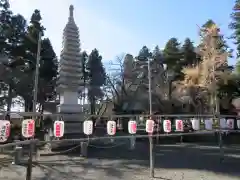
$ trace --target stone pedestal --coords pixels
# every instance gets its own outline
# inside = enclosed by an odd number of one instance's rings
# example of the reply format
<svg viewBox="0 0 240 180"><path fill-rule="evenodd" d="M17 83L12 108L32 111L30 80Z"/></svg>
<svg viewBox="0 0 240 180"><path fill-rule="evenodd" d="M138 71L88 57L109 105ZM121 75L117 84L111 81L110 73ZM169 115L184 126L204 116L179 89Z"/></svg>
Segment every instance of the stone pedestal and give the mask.
<svg viewBox="0 0 240 180"><path fill-rule="evenodd" d="M65 90L65 92L60 95L60 103L62 103L57 106L57 109L59 113L63 114L58 120L62 119L63 120L65 124L64 139L76 139L83 138L85 137L83 133L83 124L84 118L83 109L82 105L78 104L78 93L70 92L67 91L69 90ZM82 142L81 145L81 155L83 156L87 156L87 152L88 146L86 143ZM61 146L67 146L78 145L78 143L76 142L68 142L70 143L65 143Z"/></svg>
<svg viewBox="0 0 240 180"><path fill-rule="evenodd" d="M129 140L130 140L130 150L134 150L135 149L136 141L136 137L135 136L131 136Z"/></svg>
<svg viewBox="0 0 240 180"><path fill-rule="evenodd" d="M21 162L23 155L23 151L22 147L18 146L15 147L14 155L14 159L12 163L14 165L20 165L21 163Z"/></svg>
<svg viewBox="0 0 240 180"><path fill-rule="evenodd" d="M58 118L64 120L65 124L65 128L64 135L67 136L73 134L83 134L83 127L84 115L82 111L82 106L78 104L61 104L57 106L58 112L64 114Z"/></svg>
<svg viewBox="0 0 240 180"><path fill-rule="evenodd" d="M81 142L80 146L81 144L81 152L80 153L82 154L79 154L83 157L87 157L88 149L88 142Z"/></svg>

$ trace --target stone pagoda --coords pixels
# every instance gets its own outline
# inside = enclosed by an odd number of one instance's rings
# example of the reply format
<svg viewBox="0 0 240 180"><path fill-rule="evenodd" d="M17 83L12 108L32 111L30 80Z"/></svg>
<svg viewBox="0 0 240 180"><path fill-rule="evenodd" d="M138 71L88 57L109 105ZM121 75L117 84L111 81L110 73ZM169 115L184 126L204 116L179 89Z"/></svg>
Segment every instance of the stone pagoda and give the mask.
<svg viewBox="0 0 240 180"><path fill-rule="evenodd" d="M80 48L79 31L77 26L74 21L73 13L74 7L71 5L69 9L69 16L68 21L64 29L63 36L63 40L62 44L63 48L61 52L60 58L59 71L58 86L57 90L60 95L60 103L57 107L58 112L66 114L62 117L65 122L65 135L72 134L76 134L81 133L81 127L82 129L81 121L83 121L82 105L78 104L78 98L79 94L83 89L83 78L81 58L80 52Z"/></svg>

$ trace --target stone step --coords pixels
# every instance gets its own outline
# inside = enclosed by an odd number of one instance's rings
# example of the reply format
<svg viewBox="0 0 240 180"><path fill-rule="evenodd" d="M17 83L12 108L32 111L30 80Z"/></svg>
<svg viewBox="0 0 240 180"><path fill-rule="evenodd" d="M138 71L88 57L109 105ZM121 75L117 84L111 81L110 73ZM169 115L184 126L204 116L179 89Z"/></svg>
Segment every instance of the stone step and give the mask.
<svg viewBox="0 0 240 180"><path fill-rule="evenodd" d="M63 115L58 119L61 120L62 120L66 122L81 122L85 120L85 115L78 115L74 114L70 114L68 115Z"/></svg>
<svg viewBox="0 0 240 180"><path fill-rule="evenodd" d="M63 133L67 134L71 133L69 134L74 133L83 133L83 122L79 122L73 123L65 122L65 132Z"/></svg>

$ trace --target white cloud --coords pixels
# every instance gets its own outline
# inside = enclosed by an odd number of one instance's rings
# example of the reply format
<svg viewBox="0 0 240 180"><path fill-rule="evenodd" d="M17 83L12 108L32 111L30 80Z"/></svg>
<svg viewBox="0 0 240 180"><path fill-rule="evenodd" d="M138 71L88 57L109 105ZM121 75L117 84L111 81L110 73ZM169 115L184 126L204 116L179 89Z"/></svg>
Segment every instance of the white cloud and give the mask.
<svg viewBox="0 0 240 180"><path fill-rule="evenodd" d="M123 52L134 53L134 47L136 47L136 39L131 32L124 27L122 27L115 23L110 21L99 14L88 8L87 8L80 4L81 1L73 0L60 0L56 1L50 0L10 0L11 8L14 13L19 13L29 20L34 10L35 9L39 9L41 12L43 20L42 23L47 28L45 35L51 39L54 49L59 56L62 46L62 35L63 29L67 21L68 17L69 5L72 4L74 5L74 15L75 21L79 28L80 32L81 48L84 50L90 51L95 48L99 49L100 52L105 60L111 60L117 55Z"/></svg>

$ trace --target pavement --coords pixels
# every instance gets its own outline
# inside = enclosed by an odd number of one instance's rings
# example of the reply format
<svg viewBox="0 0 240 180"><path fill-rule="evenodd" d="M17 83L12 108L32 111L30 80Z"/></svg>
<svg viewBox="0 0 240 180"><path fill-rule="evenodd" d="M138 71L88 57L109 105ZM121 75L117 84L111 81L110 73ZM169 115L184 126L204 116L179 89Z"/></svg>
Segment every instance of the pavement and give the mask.
<svg viewBox="0 0 240 180"><path fill-rule="evenodd" d="M119 146L108 148L108 145L100 147L91 147L87 158L79 157L79 149L78 149L70 154L49 156L41 156L38 163L33 168L32 180L100 180L149 180L149 161L148 144L143 142L138 142L134 150L129 150L129 144L122 144ZM155 178L152 179L171 180L240 180L240 146L229 146L224 149L224 161L220 164L219 149L217 146L212 146L193 144L178 144L176 145L157 145L155 148ZM11 157L0 157L0 180L25 180L26 168L24 167L11 164Z"/></svg>

